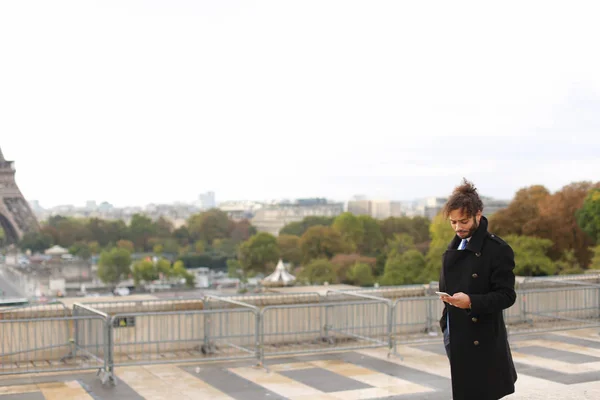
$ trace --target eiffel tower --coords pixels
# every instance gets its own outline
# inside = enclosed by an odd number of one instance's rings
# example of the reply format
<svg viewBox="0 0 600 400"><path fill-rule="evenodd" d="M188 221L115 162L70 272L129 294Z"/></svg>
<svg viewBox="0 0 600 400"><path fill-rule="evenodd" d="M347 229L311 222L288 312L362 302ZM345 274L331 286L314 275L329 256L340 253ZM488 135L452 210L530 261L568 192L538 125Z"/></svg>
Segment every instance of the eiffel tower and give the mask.
<svg viewBox="0 0 600 400"><path fill-rule="evenodd" d="M7 161L4 157L0 148L0 225L4 232L5 236L5 244L12 244L17 243L22 237L26 233L39 231L39 225L28 203L23 196L16 183L15 178L15 169L13 161Z"/></svg>

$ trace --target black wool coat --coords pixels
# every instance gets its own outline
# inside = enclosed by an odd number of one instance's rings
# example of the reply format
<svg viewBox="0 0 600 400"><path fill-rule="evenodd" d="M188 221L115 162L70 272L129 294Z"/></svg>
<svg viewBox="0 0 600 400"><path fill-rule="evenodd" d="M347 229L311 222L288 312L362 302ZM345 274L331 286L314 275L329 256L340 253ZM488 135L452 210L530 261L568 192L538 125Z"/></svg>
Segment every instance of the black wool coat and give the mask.
<svg viewBox="0 0 600 400"><path fill-rule="evenodd" d="M450 314L450 358L453 400L496 400L514 392L517 376L507 338L507 334L502 311L513 305L516 299L514 268L514 253L510 246L495 235L488 232L488 220L482 216L478 227L464 250L456 250L461 240L456 235L443 255L443 264L440 279L440 290L452 295L461 292L468 294L471 300L471 309L459 309L446 303L440 323L443 332L447 329L446 316Z"/></svg>

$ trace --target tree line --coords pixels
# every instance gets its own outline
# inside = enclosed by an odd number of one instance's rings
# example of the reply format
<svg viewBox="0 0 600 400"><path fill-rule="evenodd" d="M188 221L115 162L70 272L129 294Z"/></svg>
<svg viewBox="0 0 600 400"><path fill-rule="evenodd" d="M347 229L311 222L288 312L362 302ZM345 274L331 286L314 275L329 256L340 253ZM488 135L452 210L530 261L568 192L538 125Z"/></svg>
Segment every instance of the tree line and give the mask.
<svg viewBox="0 0 600 400"><path fill-rule="evenodd" d="M394 217L382 220L345 213L333 218L312 216L285 226L277 237L257 230L247 221L232 222L221 210L214 209L192 216L183 226L176 228L163 217L155 221L143 215L134 215L130 222L53 217L44 223L39 233L26 235L20 244L23 249L42 250L56 244L69 248L71 253L85 258L118 249L162 255L172 261L180 261L179 268L203 266L219 269L228 268L230 275L246 279L253 276L271 273L280 258L292 265L294 274L304 283L344 283L367 286L376 282L382 285L425 283L439 278L442 255L454 235L448 221L439 214L431 221L422 217ZM554 193L542 186L536 185L520 189L507 207L490 216L490 230L508 242L515 251L517 275L536 276L585 272L589 268L600 269L600 183L575 182ZM147 266L137 268L139 278L168 274L168 270Z"/></svg>
<svg viewBox="0 0 600 400"><path fill-rule="evenodd" d="M256 234L240 246L237 260L229 260L231 275L246 276L270 272L278 258L291 263L298 278L305 283L343 283L367 286L376 282L382 285L395 285L425 283L439 278L443 254L454 235L449 223L442 215L436 216L431 222L423 218L389 218L380 222L369 217L345 213L335 218L310 217L284 227L278 238L263 232ZM518 190L508 207L490 216L489 230L500 236L514 248L516 265L515 274L525 276L538 276L581 273L588 269L600 269L600 183L576 182L565 186L553 194L543 186L536 185Z"/></svg>

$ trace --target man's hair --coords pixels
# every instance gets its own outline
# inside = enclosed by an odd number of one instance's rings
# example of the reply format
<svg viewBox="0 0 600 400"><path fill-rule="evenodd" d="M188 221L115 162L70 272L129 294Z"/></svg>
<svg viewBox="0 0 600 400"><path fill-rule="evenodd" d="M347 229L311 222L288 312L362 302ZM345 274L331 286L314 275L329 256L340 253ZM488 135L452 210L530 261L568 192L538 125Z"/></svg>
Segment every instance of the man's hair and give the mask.
<svg viewBox="0 0 600 400"><path fill-rule="evenodd" d="M444 207L443 212L445 217L447 218L451 212L458 209L462 210L466 213L468 218L475 216L478 212L483 210L483 204L475 187L472 183L463 178L462 184L456 187Z"/></svg>

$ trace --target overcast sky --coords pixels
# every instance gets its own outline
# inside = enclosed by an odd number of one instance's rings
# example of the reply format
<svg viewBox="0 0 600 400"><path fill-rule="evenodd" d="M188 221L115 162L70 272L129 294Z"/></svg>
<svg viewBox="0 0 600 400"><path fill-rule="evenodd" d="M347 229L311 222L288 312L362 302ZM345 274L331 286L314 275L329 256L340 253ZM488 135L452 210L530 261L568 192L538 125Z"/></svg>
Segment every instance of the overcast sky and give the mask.
<svg viewBox="0 0 600 400"><path fill-rule="evenodd" d="M39 200L43 206L82 204L87 200L108 201L118 206L195 200L202 191L215 190L218 200L286 198L324 196L343 201L358 193L377 198L409 199L448 194L464 175L474 181L484 195L510 199L518 188L541 183L553 191L575 180L600 180L600 67L598 9L592 2L536 2L325 1L208 1L190 0L46 1L9 0L0 2L0 146L6 158L16 161L17 181L26 198Z"/></svg>

